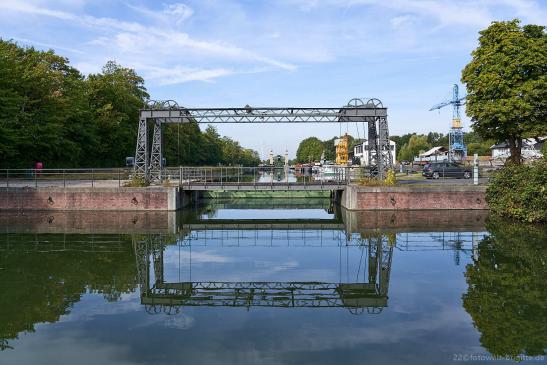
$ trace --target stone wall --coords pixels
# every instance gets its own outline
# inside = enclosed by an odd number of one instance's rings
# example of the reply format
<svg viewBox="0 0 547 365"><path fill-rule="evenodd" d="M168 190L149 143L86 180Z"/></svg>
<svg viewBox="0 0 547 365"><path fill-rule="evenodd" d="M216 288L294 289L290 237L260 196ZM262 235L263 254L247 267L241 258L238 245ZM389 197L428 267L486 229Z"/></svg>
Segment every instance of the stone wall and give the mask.
<svg viewBox="0 0 547 365"><path fill-rule="evenodd" d="M482 186L452 186L448 185L444 186L407 186L385 187L370 187L354 185L349 185L342 194L341 201L341 205L345 208L351 210L396 210L447 209L489 209L485 200L485 192L486 188Z"/></svg>
<svg viewBox="0 0 547 365"><path fill-rule="evenodd" d="M34 233L41 234L45 233L60 234L171 234L177 233L177 212L164 210L160 211L91 211L87 210L75 211L43 211L34 210L14 211L13 210L0 212L0 231L10 233Z"/></svg>
<svg viewBox="0 0 547 365"><path fill-rule="evenodd" d="M178 188L164 187L155 187L151 188L31 188L0 188L0 210L99 210L142 211L177 210L180 206L180 196Z"/></svg>

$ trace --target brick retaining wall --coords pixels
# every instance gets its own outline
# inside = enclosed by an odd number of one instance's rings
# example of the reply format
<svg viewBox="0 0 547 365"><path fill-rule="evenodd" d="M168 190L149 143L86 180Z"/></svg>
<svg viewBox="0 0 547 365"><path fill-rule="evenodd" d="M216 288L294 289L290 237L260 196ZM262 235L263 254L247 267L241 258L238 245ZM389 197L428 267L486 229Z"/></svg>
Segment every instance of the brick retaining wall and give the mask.
<svg viewBox="0 0 547 365"><path fill-rule="evenodd" d="M158 187L151 188L31 188L0 188L0 210L121 210L132 211L177 210L180 205L180 197L178 193L178 188Z"/></svg>
<svg viewBox="0 0 547 365"><path fill-rule="evenodd" d="M349 185L342 194L341 203L344 208L351 210L405 210L436 209L489 209L485 199L485 187L481 186L407 186L385 187L370 187L354 185Z"/></svg>

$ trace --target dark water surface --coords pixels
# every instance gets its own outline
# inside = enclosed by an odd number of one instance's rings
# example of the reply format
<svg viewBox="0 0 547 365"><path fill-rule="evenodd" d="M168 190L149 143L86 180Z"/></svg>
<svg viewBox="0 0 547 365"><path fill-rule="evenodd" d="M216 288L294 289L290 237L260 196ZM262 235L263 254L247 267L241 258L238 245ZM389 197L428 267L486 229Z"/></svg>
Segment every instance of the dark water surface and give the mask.
<svg viewBox="0 0 547 365"><path fill-rule="evenodd" d="M266 202L246 207L244 202L210 203L179 213L0 213L0 364L424 364L491 363L493 357L521 358L522 363L544 363L547 344L547 235L545 226L524 226L488 219L485 212L456 212L352 213L330 206L327 200L313 205Z"/></svg>

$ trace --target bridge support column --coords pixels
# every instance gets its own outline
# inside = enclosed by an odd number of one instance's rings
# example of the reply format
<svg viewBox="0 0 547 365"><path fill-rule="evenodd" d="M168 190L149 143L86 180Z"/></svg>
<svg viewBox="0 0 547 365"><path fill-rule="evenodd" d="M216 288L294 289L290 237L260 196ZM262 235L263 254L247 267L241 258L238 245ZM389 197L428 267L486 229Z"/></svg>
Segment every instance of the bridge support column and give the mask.
<svg viewBox="0 0 547 365"><path fill-rule="evenodd" d="M156 181L161 182L162 180L163 155L162 152L162 125L160 121L156 119L154 126L151 154L150 163L150 167L149 171L150 175L150 181Z"/></svg>
<svg viewBox="0 0 547 365"><path fill-rule="evenodd" d="M372 177L378 176L378 136L376 126L376 118L368 118L368 142L367 146L368 150L368 160L369 172Z"/></svg>
<svg viewBox="0 0 547 365"><path fill-rule="evenodd" d="M393 162L390 143L389 138L388 123L386 117L379 117L378 120L378 128L379 132L377 149L378 169L378 178L385 179L387 175L387 171L392 168Z"/></svg>
<svg viewBox="0 0 547 365"><path fill-rule="evenodd" d="M148 133L147 128L146 117L139 120L137 141L136 148L134 166L134 176L148 180L148 169L149 165L148 146Z"/></svg>

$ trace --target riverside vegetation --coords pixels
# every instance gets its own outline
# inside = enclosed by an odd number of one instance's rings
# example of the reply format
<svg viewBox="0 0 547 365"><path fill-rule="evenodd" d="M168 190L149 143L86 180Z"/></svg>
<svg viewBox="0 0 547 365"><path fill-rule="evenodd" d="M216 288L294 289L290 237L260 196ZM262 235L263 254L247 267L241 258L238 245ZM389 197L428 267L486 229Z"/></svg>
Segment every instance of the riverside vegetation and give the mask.
<svg viewBox="0 0 547 365"><path fill-rule="evenodd" d="M70 64L68 59L58 55L52 50L44 51L21 47L13 42L0 39L0 168L32 168L37 161L43 162L46 168L63 167L117 167L123 164L126 156L134 155L139 110L149 97L144 80L133 70L111 61L104 66L101 72L85 76ZM258 152L241 147L238 142L219 135L212 126L202 132L196 122L182 125L167 125L164 135L164 154L169 164L186 165L255 165L259 163Z"/></svg>

